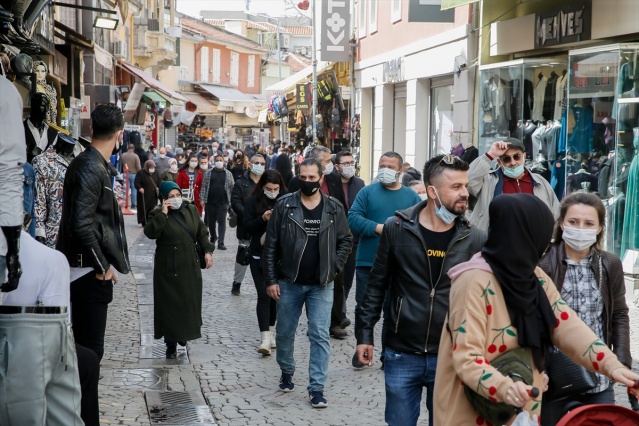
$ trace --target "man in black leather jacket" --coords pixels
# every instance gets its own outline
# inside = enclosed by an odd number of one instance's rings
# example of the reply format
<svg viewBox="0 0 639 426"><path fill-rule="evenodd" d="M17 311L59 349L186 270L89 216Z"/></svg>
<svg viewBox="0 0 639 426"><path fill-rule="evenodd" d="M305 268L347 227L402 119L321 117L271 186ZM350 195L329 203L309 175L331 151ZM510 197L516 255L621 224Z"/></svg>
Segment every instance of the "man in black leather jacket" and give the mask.
<svg viewBox="0 0 639 426"><path fill-rule="evenodd" d="M419 416L422 388L427 387L427 405L431 426L433 422L432 402L438 349L444 320L448 312L450 287L451 283L447 273L452 266L467 261L482 248L486 237L484 232L470 227L463 216L467 208L468 196L468 164L453 155L439 155L428 161L423 169L428 199L389 218L384 226L366 292L362 302L362 326L357 335L357 353L360 363L371 366L373 358L373 332L383 307L385 295L390 298L390 310L385 318L385 346L386 422L390 425L416 425Z"/></svg>
<svg viewBox="0 0 639 426"><path fill-rule="evenodd" d="M352 238L342 204L321 192L322 164L314 159L306 159L300 166L300 191L282 197L276 205L268 224L263 254L265 282L269 296L277 300L278 321L276 325L277 361L282 371L279 389L287 393L294 389L292 378L296 366L293 354L295 335L302 307L306 307L311 347L308 392L313 408L322 408L328 405L323 392L328 373L330 350L329 326L333 299L333 282L338 273L343 269L352 248Z"/></svg>
<svg viewBox="0 0 639 426"><path fill-rule="evenodd" d="M112 188L107 162L111 155L119 150L123 135L123 116L119 108L101 104L92 113L92 141L90 146L70 163L65 177L62 213L57 249L65 255L71 267L71 310L75 341L93 350L101 360L104 350L104 340L108 306L113 296L113 285L117 280L114 270L124 274L129 272L128 250L122 214Z"/></svg>

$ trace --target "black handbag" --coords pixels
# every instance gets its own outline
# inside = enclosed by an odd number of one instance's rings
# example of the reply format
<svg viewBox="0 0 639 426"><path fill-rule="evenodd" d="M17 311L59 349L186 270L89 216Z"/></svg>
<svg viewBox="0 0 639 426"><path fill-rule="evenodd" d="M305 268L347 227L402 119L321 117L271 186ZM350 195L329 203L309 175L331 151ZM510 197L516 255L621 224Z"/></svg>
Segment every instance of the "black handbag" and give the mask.
<svg viewBox="0 0 639 426"><path fill-rule="evenodd" d="M201 270L202 269L206 269L206 265L205 252L203 248L189 229L183 217L178 213L170 214L169 217L172 217L189 235L193 239Z"/></svg>
<svg viewBox="0 0 639 426"><path fill-rule="evenodd" d="M548 359L547 364L547 374L549 378L548 390L544 394L544 399L551 401L559 400L583 393L594 389L598 384L598 379L596 374L575 363L566 355L558 349L555 348Z"/></svg>
<svg viewBox="0 0 639 426"><path fill-rule="evenodd" d="M249 265L251 260L250 245L239 244L238 249L236 256L236 263L237 263L243 266Z"/></svg>

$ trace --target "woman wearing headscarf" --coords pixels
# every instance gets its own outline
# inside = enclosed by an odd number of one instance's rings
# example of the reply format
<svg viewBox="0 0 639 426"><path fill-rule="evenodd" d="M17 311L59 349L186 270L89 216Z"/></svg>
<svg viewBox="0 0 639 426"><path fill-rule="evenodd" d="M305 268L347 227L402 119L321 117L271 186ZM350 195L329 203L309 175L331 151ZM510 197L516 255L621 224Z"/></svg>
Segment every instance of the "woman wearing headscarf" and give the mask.
<svg viewBox="0 0 639 426"><path fill-rule="evenodd" d="M138 198L142 198L138 201L137 218L138 224L145 225L148 214L155 208L158 203L158 189L161 182L159 175L156 170L155 163L153 160L147 160L144 165L144 170L137 173L133 184L138 192Z"/></svg>
<svg viewBox="0 0 639 426"><path fill-rule="evenodd" d="M208 230L202 221L195 205L183 198L179 186L173 182L163 182L160 186L161 205L156 207L149 215L144 231L146 237L156 240L156 250L154 260L153 282L154 296L154 338L159 339L163 337L166 345L166 358L171 359L176 357L177 342L185 347L187 341L201 337L202 316L202 276L195 241L197 240L206 253L206 268L210 268L213 262L212 255L215 246L209 242Z"/></svg>
<svg viewBox="0 0 639 426"><path fill-rule="evenodd" d="M244 217L244 231L251 235L250 244L250 250L251 256L250 267L257 294L257 302L256 311L261 337L261 343L257 351L264 355L271 355L271 349L275 347L274 329L276 318L276 301L268 296L264 279L261 258L267 225L271 217L272 211L278 199L287 194L287 189L280 174L275 170L268 170L262 174L251 195L245 202Z"/></svg>
<svg viewBox="0 0 639 426"><path fill-rule="evenodd" d="M569 307L575 310L597 336L605 343L610 346L621 362L628 367L632 366L629 332L629 313L626 301L623 267L619 258L612 253L602 250L605 222L605 208L600 198L592 193L576 192L563 199L560 208L560 215L555 225L553 243L539 265L552 279L563 299ZM542 411L542 424L554 425L563 413L563 408L569 403L578 402L584 405L597 404L615 404L614 388L607 377L597 373L598 383L594 390L557 401L545 399Z"/></svg>
<svg viewBox="0 0 639 426"><path fill-rule="evenodd" d="M486 420L474 409L465 393L464 384L483 399L513 406L512 416L503 424L510 424L514 419L515 407L521 407L529 413L539 415L541 408L541 395L534 398L527 393L534 387L544 389L543 371L550 347L554 344L575 362L592 371L597 371L628 386L632 386L639 376L626 368L613 353L564 302L549 277L537 265L550 241L554 220L549 208L537 197L526 193L496 196L489 206L490 224L487 240L482 250L469 261L456 266L449 271L452 283L451 288L449 314L440 343L435 386L434 420L436 425L469 424L487 424ZM532 383L514 382L491 365L502 354L519 348L528 348L532 361Z"/></svg>
<svg viewBox="0 0 639 426"><path fill-rule="evenodd" d="M164 171L160 176L160 179L162 182L167 181L176 182L178 173L179 172L177 159L171 157L168 162L170 167Z"/></svg>

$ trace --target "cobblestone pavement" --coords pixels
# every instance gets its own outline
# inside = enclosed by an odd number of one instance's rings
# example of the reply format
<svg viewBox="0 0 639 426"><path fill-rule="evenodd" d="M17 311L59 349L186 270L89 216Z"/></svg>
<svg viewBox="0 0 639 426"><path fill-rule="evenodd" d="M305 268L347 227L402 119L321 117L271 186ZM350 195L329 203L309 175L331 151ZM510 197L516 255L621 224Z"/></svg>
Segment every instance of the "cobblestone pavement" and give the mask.
<svg viewBox="0 0 639 426"><path fill-rule="evenodd" d="M104 424L125 425L147 425L151 423L144 393L160 390L197 393L204 396L218 425L256 425L263 424L286 425L356 425L384 423L384 389L383 372L377 366L360 371L354 370L349 363L356 345L351 326L346 340L331 339L331 357L328 383L325 392L330 407L320 410L311 408L307 396L309 343L306 335L307 325L302 314L296 337L295 350L297 369L294 379L296 390L285 394L277 390L280 372L274 356L262 356L256 352L260 337L255 312L256 295L250 271L246 274L239 297L230 294L237 243L234 229L227 229L227 251L215 250L213 269L203 272L204 281L202 338L188 343L188 351L180 350L177 361L164 360L164 344L152 340L152 257L155 245L142 234L142 228L135 224L135 216L125 216L133 273L120 278L114 292L114 299L110 306L100 387L100 422ZM634 359L639 358L639 311L631 304L631 339ZM616 400L628 406L623 388L618 388ZM427 424L426 408L423 402L420 424ZM355 301L350 300L348 306L350 319ZM377 343L381 326L377 328Z"/></svg>

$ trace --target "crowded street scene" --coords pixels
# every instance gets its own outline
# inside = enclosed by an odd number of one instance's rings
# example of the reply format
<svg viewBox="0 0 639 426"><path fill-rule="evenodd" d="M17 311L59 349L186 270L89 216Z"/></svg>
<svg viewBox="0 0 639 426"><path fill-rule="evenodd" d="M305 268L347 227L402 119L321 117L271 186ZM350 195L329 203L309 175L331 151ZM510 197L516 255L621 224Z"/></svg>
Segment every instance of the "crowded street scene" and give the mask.
<svg viewBox="0 0 639 426"><path fill-rule="evenodd" d="M583 426L639 426L639 26L639 0L103 0L0 0L0 426L200 425Z"/></svg>

